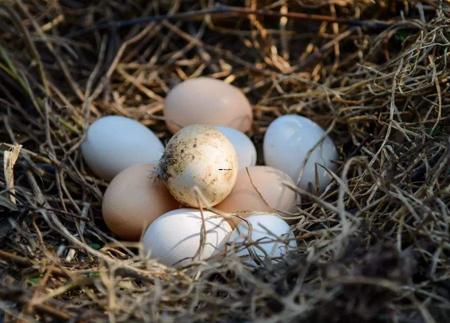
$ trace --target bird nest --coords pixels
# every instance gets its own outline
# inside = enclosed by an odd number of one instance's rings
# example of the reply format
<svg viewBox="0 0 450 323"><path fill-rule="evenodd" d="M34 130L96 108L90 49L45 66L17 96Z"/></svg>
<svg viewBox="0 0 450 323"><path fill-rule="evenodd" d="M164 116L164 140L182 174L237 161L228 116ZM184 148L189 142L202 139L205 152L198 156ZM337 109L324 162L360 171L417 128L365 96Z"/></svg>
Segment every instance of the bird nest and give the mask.
<svg viewBox="0 0 450 323"><path fill-rule="evenodd" d="M11 321L173 321L366 322L446 322L450 314L450 222L449 137L450 97L449 70L450 20L445 1L306 0L302 1L228 1L228 5L214 1L40 1L6 0L0 4L0 149L3 166L0 176L0 320ZM262 163L261 147L265 129L275 117L289 113L304 115L320 124L336 142L340 156L332 183L320 194L298 191L302 198L293 226L299 247L279 264L266 263L255 269L246 267L235 257L196 262L182 269L171 269L139 255L138 245L120 242L107 230L101 218L101 199L107 183L93 176L83 163L79 148L88 124L103 115L117 114L133 118L152 128L164 142L170 137L162 118L163 100L169 89L182 80L200 76L211 76L240 87L253 104L255 121L251 133Z"/></svg>

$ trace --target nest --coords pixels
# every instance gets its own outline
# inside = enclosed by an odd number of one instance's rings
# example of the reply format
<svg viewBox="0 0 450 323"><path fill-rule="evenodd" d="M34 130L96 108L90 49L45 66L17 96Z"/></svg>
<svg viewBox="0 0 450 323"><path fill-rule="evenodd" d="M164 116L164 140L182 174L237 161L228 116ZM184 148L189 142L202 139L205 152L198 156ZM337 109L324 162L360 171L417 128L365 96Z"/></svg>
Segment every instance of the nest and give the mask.
<svg viewBox="0 0 450 323"><path fill-rule="evenodd" d="M449 58L450 20L445 1L376 1L361 0L281 1L228 1L229 7L212 1L135 1L125 5L123 1L42 1L6 0L0 6L0 136L3 167L0 177L0 316L6 321L174 321L365 322L446 322L450 316L449 205L450 201L449 158ZM166 91L182 80L203 75L220 79L240 87L254 104L255 123L251 135L261 154L261 143L267 125L277 116L291 112L309 117L326 129L339 148L340 161L332 182L320 195L301 191L302 200L294 226L299 248L278 264L267 263L255 270L245 267L234 257L198 262L179 271L140 256L136 245L120 243L107 231L99 213L102 193L108 184L94 177L82 162L79 147L88 124L102 115L115 114L131 117L152 128L166 142L169 137L161 112Z"/></svg>

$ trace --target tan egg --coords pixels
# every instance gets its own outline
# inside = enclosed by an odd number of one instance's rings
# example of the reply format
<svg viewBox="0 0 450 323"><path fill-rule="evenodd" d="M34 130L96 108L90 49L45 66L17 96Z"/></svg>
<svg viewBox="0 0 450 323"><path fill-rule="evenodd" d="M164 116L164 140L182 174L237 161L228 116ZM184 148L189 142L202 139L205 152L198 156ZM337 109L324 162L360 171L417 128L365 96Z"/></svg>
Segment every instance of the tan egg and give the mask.
<svg viewBox="0 0 450 323"><path fill-rule="evenodd" d="M239 171L235 185L232 191L225 200L215 206L216 209L230 213L245 212L254 213L255 211L268 212L272 212L275 210L280 210L286 212L294 212L296 207L297 197L296 193L290 188L282 183L286 183L295 187L294 183L290 177L284 173L274 168L266 166L253 166Z"/></svg>
<svg viewBox="0 0 450 323"><path fill-rule="evenodd" d="M187 125L196 124L204 124L214 126L220 125L234 128L243 132L250 130L253 121L252 108L249 102L243 93L237 88L222 81L211 78L203 77L187 80L174 87L168 94L165 101L164 112L167 126L172 133L176 132Z"/></svg>
<svg viewBox="0 0 450 323"><path fill-rule="evenodd" d="M127 168L116 175L109 185L103 197L102 208L102 212L105 223L111 231L124 240L135 241L139 240L143 232L148 225L161 215L178 207L179 203L170 195L165 186L157 177L155 173L155 165L151 164L140 164Z"/></svg>

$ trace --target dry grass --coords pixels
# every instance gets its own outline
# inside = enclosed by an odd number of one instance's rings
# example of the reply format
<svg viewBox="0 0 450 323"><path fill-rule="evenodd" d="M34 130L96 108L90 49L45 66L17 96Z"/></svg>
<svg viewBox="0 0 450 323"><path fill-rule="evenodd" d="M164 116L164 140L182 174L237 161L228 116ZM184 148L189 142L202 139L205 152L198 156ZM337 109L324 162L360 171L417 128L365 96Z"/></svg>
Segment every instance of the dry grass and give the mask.
<svg viewBox="0 0 450 323"><path fill-rule="evenodd" d="M3 167L0 177L0 308L6 321L228 321L266 320L270 322L447 322L450 315L450 235L449 124L450 110L449 57L450 21L445 1L379 1L375 4L368 0L250 1L239 10L223 7L211 10L215 1L136 1L124 6L122 1L45 1L5 0L0 5L0 136ZM166 91L180 80L205 74L240 86L255 105L255 121L252 137L261 153L261 142L267 124L281 113L298 113L308 116L326 128L340 148L339 172L320 198L305 191L295 227L300 247L282 265L267 265L252 273L233 257L196 264L179 272L140 257L135 246L121 244L110 235L101 220L100 201L106 183L93 177L84 166L78 149L87 125L100 116L113 113L132 117L154 129L165 141L169 135L160 116ZM156 18L126 22L136 17L175 14L171 19ZM294 12L317 14L307 18Z"/></svg>

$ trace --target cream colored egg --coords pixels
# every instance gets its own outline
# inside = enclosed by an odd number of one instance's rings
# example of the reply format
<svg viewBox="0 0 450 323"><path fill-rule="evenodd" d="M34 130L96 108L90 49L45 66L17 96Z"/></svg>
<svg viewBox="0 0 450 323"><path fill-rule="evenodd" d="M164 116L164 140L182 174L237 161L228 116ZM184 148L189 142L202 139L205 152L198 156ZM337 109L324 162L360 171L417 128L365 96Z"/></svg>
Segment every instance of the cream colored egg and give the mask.
<svg viewBox="0 0 450 323"><path fill-rule="evenodd" d="M294 183L289 176L279 170L266 166L253 166L239 171L234 188L227 198L219 204L214 207L219 210L233 213L242 212L252 212L256 211L269 212L276 210L280 210L284 212L295 212L297 200L297 195L288 185L295 187Z"/></svg>
<svg viewBox="0 0 450 323"><path fill-rule="evenodd" d="M226 220L222 217L208 211L202 211L195 209L179 209L168 212L157 219L147 228L142 240L145 253L151 257L168 266L182 266L187 265L194 260L204 260L222 251L225 243L232 229Z"/></svg>
<svg viewBox="0 0 450 323"><path fill-rule="evenodd" d="M164 185L157 177L154 164L142 164L129 167L118 174L110 183L103 197L102 208L103 219L110 230L122 239L133 241L139 240L145 228L158 217L168 211L176 208L180 205L169 193Z"/></svg>
<svg viewBox="0 0 450 323"><path fill-rule="evenodd" d="M177 132L169 141L159 164L159 176L164 180L169 191L177 200L186 205L194 207L210 207L222 201L231 191L235 183L238 170L238 160L234 147L222 133L213 127L202 125L190 125Z"/></svg>
<svg viewBox="0 0 450 323"><path fill-rule="evenodd" d="M165 101L164 114L168 128L173 133L188 125L195 124L220 125L234 128L243 132L248 131L251 127L253 119L252 108L249 102L243 93L237 88L222 81L206 77L187 80L174 87L168 94Z"/></svg>

